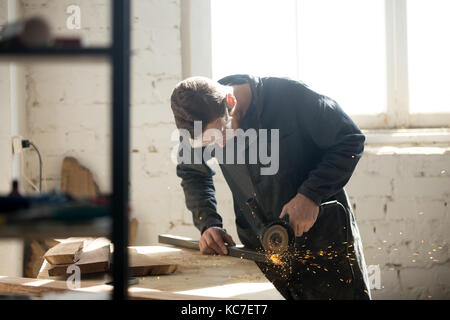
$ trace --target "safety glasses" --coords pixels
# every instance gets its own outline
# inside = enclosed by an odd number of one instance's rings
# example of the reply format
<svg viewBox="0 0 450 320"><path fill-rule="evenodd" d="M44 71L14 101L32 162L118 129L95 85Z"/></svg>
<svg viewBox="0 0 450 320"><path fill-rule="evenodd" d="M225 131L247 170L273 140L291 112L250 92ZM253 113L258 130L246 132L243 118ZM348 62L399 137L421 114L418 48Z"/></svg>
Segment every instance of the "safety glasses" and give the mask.
<svg viewBox="0 0 450 320"><path fill-rule="evenodd" d="M227 106L225 108L225 112L224 116L215 120L214 125L208 125L208 128L204 130L202 134L195 139L190 139L190 143L193 148L206 147L217 143L221 146L225 145L226 141L231 139L236 136L236 131L232 127L232 118L229 114Z"/></svg>

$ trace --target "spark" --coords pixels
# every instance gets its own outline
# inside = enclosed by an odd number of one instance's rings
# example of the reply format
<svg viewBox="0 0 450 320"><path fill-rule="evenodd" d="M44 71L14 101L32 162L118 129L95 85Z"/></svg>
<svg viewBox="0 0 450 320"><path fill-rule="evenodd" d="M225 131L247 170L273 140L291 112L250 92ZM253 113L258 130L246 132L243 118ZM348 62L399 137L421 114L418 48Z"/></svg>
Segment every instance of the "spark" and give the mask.
<svg viewBox="0 0 450 320"><path fill-rule="evenodd" d="M272 254L270 257L270 259L274 264L279 265L283 265L283 263L280 259L280 256L277 254Z"/></svg>

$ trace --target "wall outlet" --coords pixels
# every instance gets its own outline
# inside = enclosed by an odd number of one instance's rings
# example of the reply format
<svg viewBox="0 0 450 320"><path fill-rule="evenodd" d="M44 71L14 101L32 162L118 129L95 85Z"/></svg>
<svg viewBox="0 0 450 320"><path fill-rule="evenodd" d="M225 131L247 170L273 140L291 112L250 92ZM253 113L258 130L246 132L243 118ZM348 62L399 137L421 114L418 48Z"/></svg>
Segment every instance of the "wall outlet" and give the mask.
<svg viewBox="0 0 450 320"><path fill-rule="evenodd" d="M14 136L12 139L12 149L13 155L18 154L23 151L22 144L22 137L18 136Z"/></svg>

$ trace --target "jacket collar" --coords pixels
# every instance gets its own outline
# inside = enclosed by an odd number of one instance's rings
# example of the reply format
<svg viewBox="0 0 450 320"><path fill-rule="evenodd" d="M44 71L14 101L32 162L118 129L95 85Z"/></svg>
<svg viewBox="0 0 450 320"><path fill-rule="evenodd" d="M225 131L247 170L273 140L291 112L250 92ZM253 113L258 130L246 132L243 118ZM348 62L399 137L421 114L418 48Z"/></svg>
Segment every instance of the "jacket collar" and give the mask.
<svg viewBox="0 0 450 320"><path fill-rule="evenodd" d="M233 75L227 76L217 81L221 84L230 86L234 85L238 85L247 83L250 85L252 96L251 106L247 112L244 118L245 128L241 129L248 129L248 127L252 127L252 119L252 114L255 113L256 117L256 122L254 127L261 128L261 116L263 111L262 98L262 90L263 84L260 77L258 77L246 74L237 74ZM253 109L253 112L250 110Z"/></svg>

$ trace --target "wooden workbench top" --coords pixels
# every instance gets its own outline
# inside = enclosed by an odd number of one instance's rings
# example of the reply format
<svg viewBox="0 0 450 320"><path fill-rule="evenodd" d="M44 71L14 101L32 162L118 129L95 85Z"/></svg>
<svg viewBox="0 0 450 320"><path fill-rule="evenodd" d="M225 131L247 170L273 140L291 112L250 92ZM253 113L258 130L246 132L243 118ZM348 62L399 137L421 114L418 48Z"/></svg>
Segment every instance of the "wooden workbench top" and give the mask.
<svg viewBox="0 0 450 320"><path fill-rule="evenodd" d="M144 254L159 262L178 264L178 269L171 275L139 277L139 284L130 287L130 295L135 298L170 299L277 299L284 299L265 277L253 261L225 256L216 256L202 255L199 251L159 245L157 246L139 246L131 247L139 253ZM103 284L111 279L104 275L87 275L82 277L81 286L95 292L95 287L110 291L111 287ZM65 278L48 276L48 265L45 260L37 279L51 279L65 284Z"/></svg>

